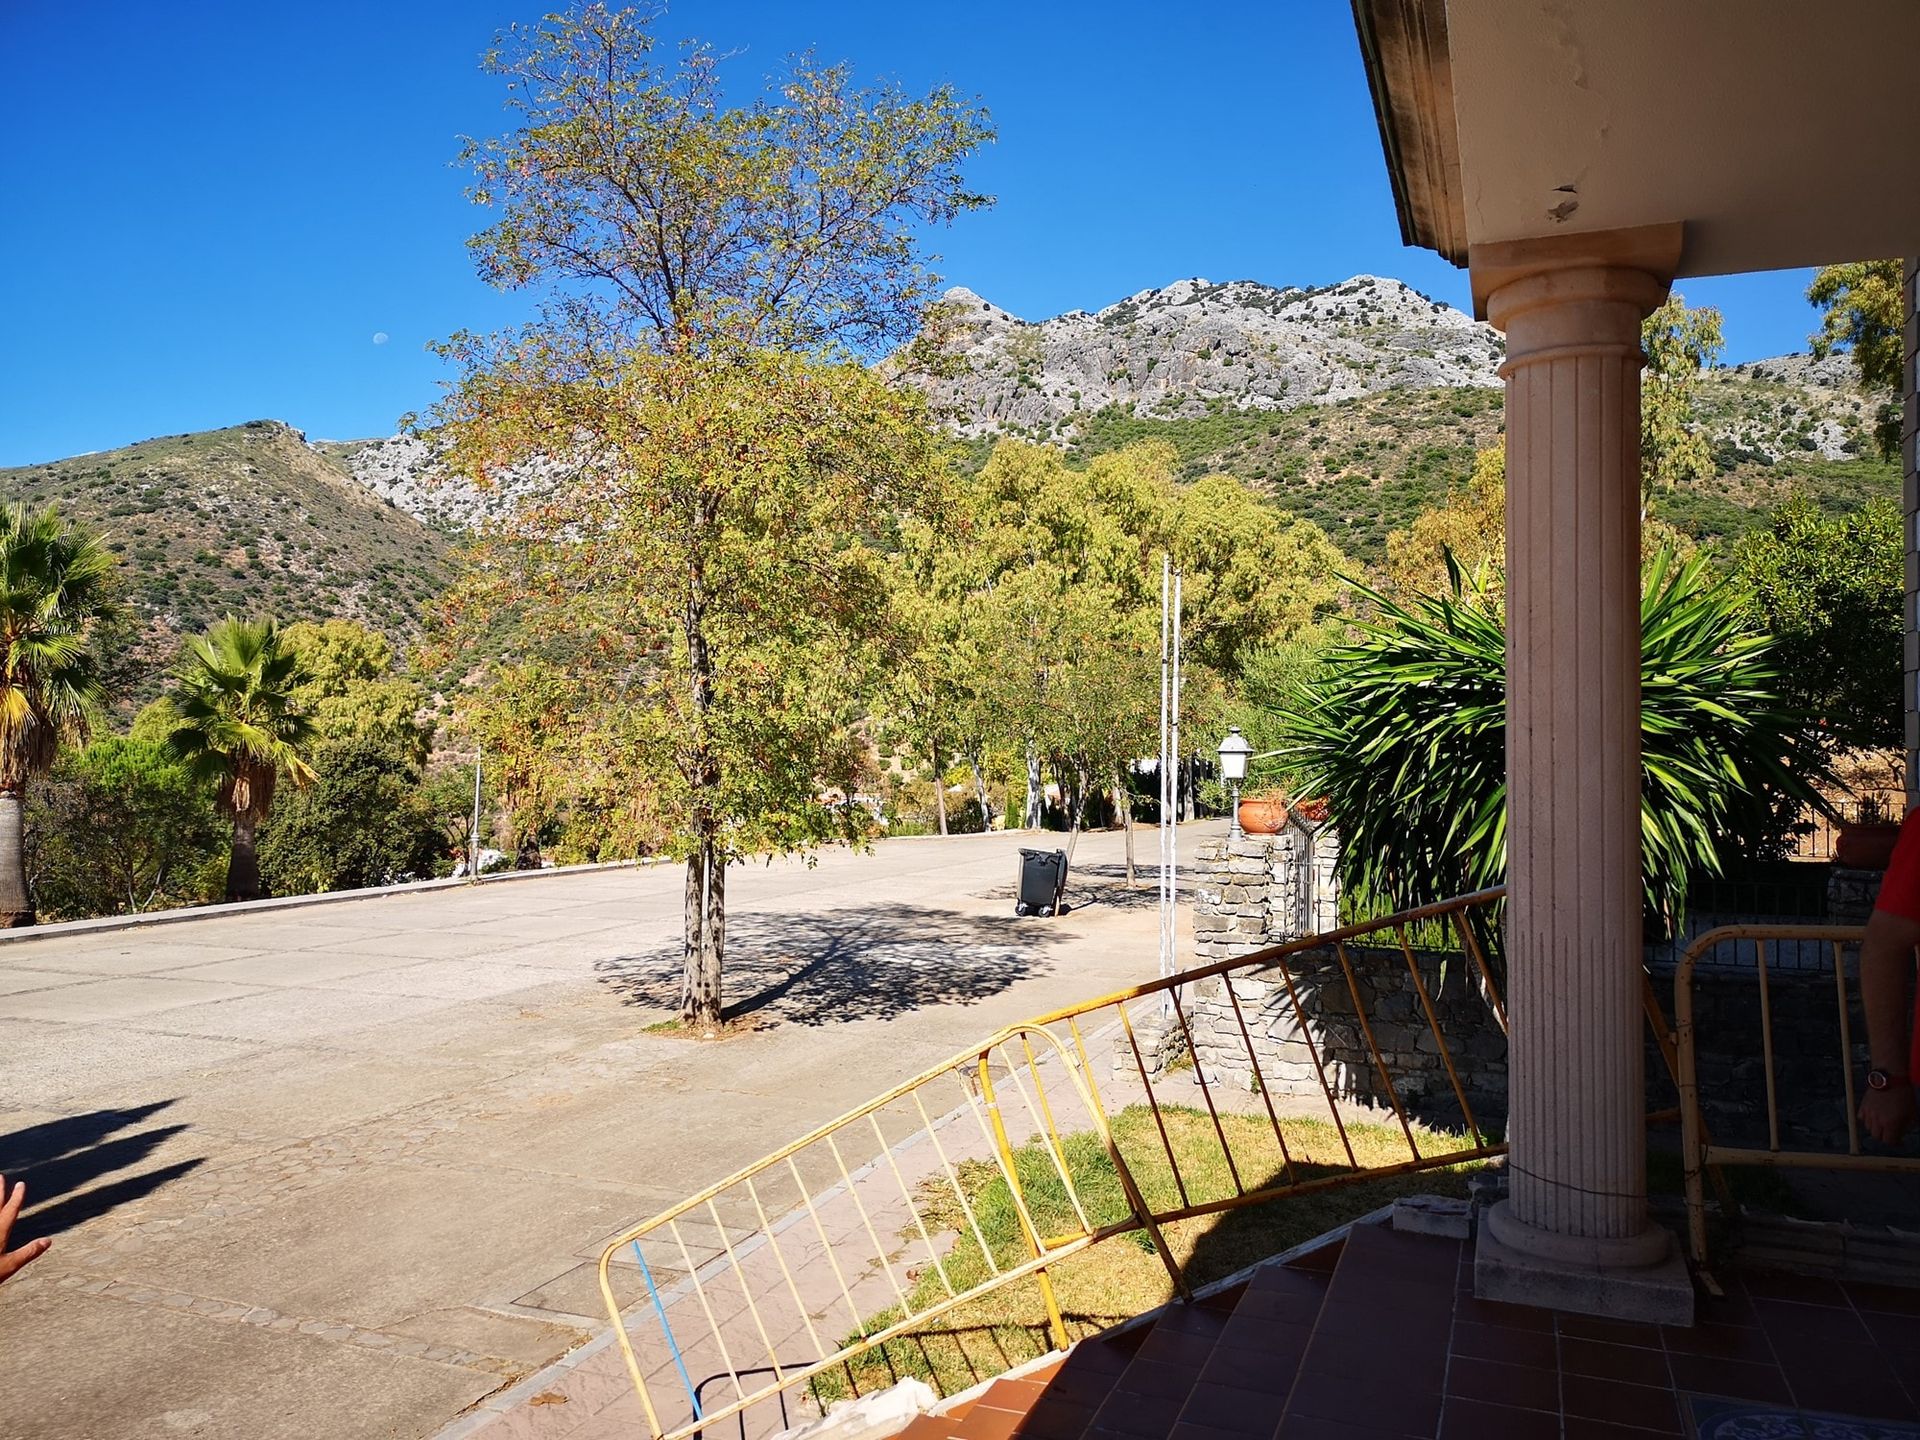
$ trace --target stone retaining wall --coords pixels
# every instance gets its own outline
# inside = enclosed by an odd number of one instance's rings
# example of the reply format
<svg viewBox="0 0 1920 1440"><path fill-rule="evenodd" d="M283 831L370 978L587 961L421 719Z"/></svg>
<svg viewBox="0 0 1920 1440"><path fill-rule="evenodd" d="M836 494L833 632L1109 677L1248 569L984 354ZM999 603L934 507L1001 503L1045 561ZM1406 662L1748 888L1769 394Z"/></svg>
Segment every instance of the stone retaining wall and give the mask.
<svg viewBox="0 0 1920 1440"><path fill-rule="evenodd" d="M1194 871L1196 898L1194 917L1197 964L1232 958L1275 944L1338 927L1338 831L1329 824L1310 826L1291 818L1281 833L1207 841L1198 846Z"/></svg>
<svg viewBox="0 0 1920 1440"><path fill-rule="evenodd" d="M1443 1040L1468 1104L1479 1119L1505 1114L1508 1047L1471 964L1461 957L1414 953L1420 984L1400 949L1348 948L1351 977L1332 951L1310 951L1290 957L1291 992L1278 965L1200 982L1185 999L1197 1062L1209 1080L1246 1090L1255 1087L1249 1040L1270 1094L1322 1098L1323 1086L1337 1099L1391 1110L1390 1097L1358 1015L1364 1014L1396 1095L1409 1115L1452 1126L1463 1118L1442 1050ZM1438 1036L1428 1021L1421 985L1439 1021Z"/></svg>
<svg viewBox="0 0 1920 1440"><path fill-rule="evenodd" d="M1459 1123L1460 1104L1404 953L1397 949L1348 948L1352 981L1332 951L1295 955L1290 963L1297 1009L1276 966L1233 976L1231 997L1222 976L1200 983L1183 997L1195 1055L1209 1081L1250 1090L1255 1079L1249 1040L1269 1089L1276 1095L1321 1097L1324 1092L1307 1042L1309 1035L1324 1064L1324 1086L1338 1099L1389 1108L1389 1097L1356 1015L1356 991L1396 1093L1409 1112L1442 1123ZM1208 842L1198 849L1195 872L1196 959L1200 963L1234 958L1272 945L1335 929L1339 925L1338 832L1330 823L1311 827L1292 819L1279 834ZM1471 963L1461 956L1415 952L1416 963L1468 1102L1477 1115L1505 1112L1506 1044ZM1167 1063L1185 1045L1158 1048Z"/></svg>
<svg viewBox="0 0 1920 1440"><path fill-rule="evenodd" d="M1196 1061L1210 1082L1249 1090L1255 1082L1249 1040L1271 1094L1322 1099L1308 1036L1325 1063L1325 1085L1339 1099L1388 1109L1388 1097L1355 1015L1356 988L1396 1091L1409 1113L1441 1125L1460 1122L1459 1101L1402 951L1349 946L1353 985L1330 950L1291 956L1297 1011L1276 965L1232 975L1203 980L1182 997ZM1196 963L1227 959L1338 926L1337 831L1291 826L1280 834L1209 842L1199 848L1195 872ZM1848 1138L1835 986L1824 946L1814 969L1770 946L1775 1087L1781 1110L1781 1141L1790 1148L1843 1149ZM1707 1123L1715 1138L1731 1144L1767 1144L1759 991L1749 953L1745 966L1701 969L1695 980L1700 1089ZM1481 1121L1505 1116L1508 1048L1474 964L1459 954L1413 952L1468 1103ZM1678 1096L1649 1032L1646 1071L1649 1110L1676 1105ZM1878 873L1854 882L1854 872L1837 872L1835 923L1848 923L1847 905L1870 905ZM1142 1036L1155 1073L1185 1059L1185 1037L1175 1025L1170 1035ZM1855 1084L1865 1065L1865 1032L1856 982L1848 979ZM1656 993L1673 1019L1671 972L1655 975Z"/></svg>

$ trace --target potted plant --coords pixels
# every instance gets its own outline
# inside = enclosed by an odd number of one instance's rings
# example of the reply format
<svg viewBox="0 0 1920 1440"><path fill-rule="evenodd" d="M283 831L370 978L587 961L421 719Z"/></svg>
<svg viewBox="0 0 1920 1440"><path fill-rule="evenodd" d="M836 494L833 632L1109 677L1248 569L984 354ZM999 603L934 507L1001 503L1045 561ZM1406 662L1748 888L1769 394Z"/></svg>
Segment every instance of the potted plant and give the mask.
<svg viewBox="0 0 1920 1440"><path fill-rule="evenodd" d="M1318 825L1326 821L1330 812L1330 798L1323 795L1299 801L1293 807L1293 814L1301 820L1312 825Z"/></svg>
<svg viewBox="0 0 1920 1440"><path fill-rule="evenodd" d="M1286 823L1289 811L1284 791L1277 789L1267 789L1248 794L1239 801L1237 815L1241 830L1247 834L1266 835L1278 833Z"/></svg>
<svg viewBox="0 0 1920 1440"><path fill-rule="evenodd" d="M1869 794L1860 800L1853 820L1842 823L1836 837L1833 863L1842 868L1885 871L1901 828L1884 797Z"/></svg>

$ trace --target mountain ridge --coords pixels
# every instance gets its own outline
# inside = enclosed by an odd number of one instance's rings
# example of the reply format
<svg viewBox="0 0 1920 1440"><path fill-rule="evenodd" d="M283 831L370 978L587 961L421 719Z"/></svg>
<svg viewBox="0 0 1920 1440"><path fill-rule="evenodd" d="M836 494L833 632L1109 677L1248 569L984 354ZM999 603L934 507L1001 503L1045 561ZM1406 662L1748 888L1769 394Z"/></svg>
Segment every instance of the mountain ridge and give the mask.
<svg viewBox="0 0 1920 1440"><path fill-rule="evenodd" d="M914 378L978 462L1000 436L1059 444L1080 459L1144 438L1172 443L1182 476L1228 472L1317 524L1362 565L1379 555L1387 533L1444 498L1501 432L1500 337L1488 327L1390 277L1362 276L1311 289L1191 278L1041 321L1026 321L956 286L930 339L946 351L946 373ZM409 433L358 440L312 440L282 421L257 421L0 471L0 495L33 501L59 500L72 515L103 528L122 556L140 631L136 649L150 664L169 661L180 639L226 611L359 619L403 640L418 632L422 607L444 586L459 535L511 508L518 490L510 477L484 491L440 469L432 442ZM1873 412L1846 358L1787 355L1714 369L1701 377L1696 399L1719 473L1660 502L1660 513L1703 538L1737 533L1798 487L1843 510L1899 488L1891 467L1871 459Z"/></svg>
<svg viewBox="0 0 1920 1440"><path fill-rule="evenodd" d="M1074 310L1039 321L1023 320L962 286L947 291L933 343L946 363L940 374L913 378L960 434L1018 433L1033 438L1072 438L1081 416L1117 405L1160 418L1191 418L1217 407L1274 410L1338 401L1388 388L1493 387L1505 346L1495 330L1391 277L1362 275L1322 287L1275 287L1252 279L1218 282L1195 277L1134 293L1094 312Z"/></svg>

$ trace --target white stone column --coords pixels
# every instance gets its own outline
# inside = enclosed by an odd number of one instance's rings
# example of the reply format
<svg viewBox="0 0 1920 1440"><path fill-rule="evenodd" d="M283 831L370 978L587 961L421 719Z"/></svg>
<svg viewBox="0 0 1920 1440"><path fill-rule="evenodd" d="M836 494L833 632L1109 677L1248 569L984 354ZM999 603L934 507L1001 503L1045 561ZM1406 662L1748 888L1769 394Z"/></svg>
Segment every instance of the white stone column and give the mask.
<svg viewBox="0 0 1920 1440"><path fill-rule="evenodd" d="M1507 337L1508 870L1507 956L1510 1033L1509 1198L1487 1215L1487 1228L1502 1254L1567 1277L1657 1265L1672 1255L1671 1237L1648 1223L1645 1201L1640 806L1639 448L1641 320L1663 300L1678 251L1678 227L1475 248L1473 277L1487 316ZM1501 1293L1601 1312L1642 1313L1603 1283Z"/></svg>

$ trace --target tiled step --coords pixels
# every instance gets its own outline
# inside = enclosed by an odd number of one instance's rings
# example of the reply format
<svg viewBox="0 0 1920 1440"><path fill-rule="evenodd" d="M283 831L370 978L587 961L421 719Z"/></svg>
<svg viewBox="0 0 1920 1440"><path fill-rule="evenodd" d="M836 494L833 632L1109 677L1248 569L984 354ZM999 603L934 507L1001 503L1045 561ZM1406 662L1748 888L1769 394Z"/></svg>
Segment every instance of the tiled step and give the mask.
<svg viewBox="0 0 1920 1440"><path fill-rule="evenodd" d="M1332 1279L1328 1254L1302 1265L1265 1267L1247 1282L1194 1303L1170 1305L1150 1320L1083 1341L1048 1368L995 1382L966 1407L917 1418L902 1434L909 1440L1079 1440L1090 1433L1203 1440L1225 1428L1244 1435L1254 1428L1273 1434Z"/></svg>
<svg viewBox="0 0 1920 1440"><path fill-rule="evenodd" d="M1301 1360L1276 1440L1308 1440L1325 1435L1362 1433L1401 1436L1433 1436L1439 1432L1455 1297L1463 1247L1460 1242L1398 1232L1384 1226L1362 1225L1351 1229Z"/></svg>

